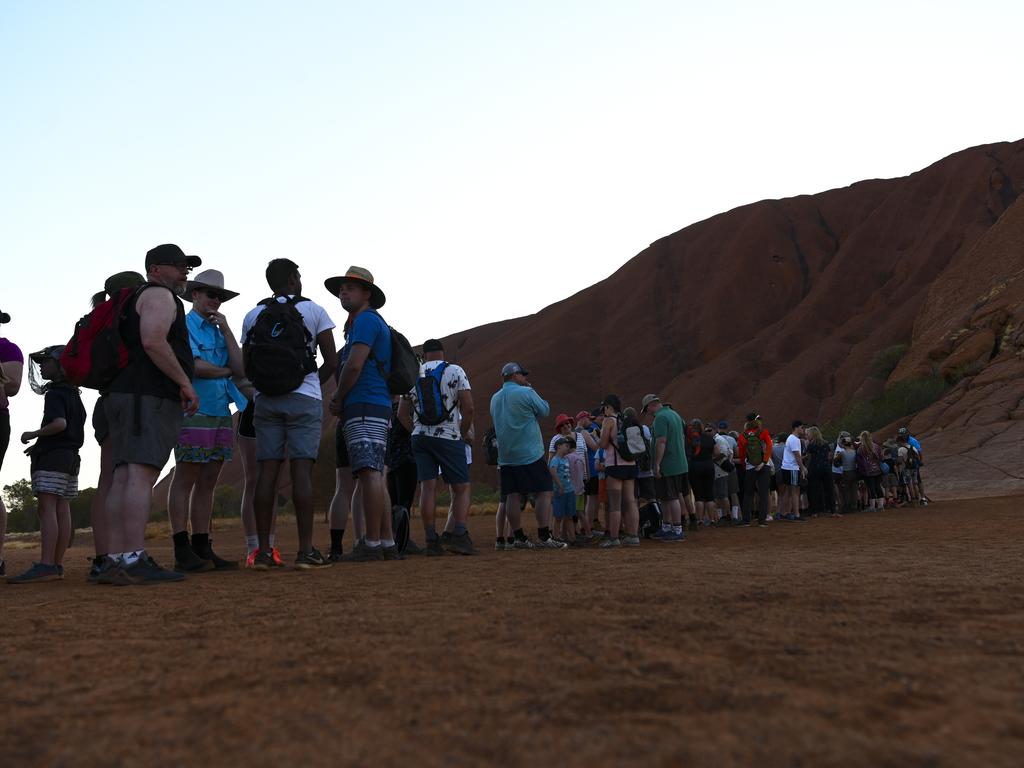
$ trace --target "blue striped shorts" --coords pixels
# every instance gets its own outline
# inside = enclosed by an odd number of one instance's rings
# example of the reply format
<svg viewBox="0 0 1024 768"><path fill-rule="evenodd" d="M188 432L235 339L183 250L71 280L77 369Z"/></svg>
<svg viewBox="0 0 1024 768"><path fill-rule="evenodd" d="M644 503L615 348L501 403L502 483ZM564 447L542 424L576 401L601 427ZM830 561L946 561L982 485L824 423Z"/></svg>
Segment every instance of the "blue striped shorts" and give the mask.
<svg viewBox="0 0 1024 768"><path fill-rule="evenodd" d="M345 408L341 428L348 455L348 465L353 473L368 469L383 473L385 468L385 456L392 411L389 406L357 404Z"/></svg>

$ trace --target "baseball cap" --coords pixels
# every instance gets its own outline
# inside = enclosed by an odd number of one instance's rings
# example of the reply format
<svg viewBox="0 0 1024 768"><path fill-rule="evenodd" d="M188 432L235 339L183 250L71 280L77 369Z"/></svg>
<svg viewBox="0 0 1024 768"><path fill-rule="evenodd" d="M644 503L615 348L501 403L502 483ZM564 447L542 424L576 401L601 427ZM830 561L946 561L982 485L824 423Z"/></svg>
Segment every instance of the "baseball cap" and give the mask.
<svg viewBox="0 0 1024 768"><path fill-rule="evenodd" d="M185 261L189 267L194 268L200 266L202 262L199 256L191 255L186 255L179 246L172 244L163 244L155 247L146 253L145 265L147 269L153 265L171 265Z"/></svg>
<svg viewBox="0 0 1024 768"><path fill-rule="evenodd" d="M647 410L649 405L655 402L660 402L660 397L655 394L647 394L642 398L641 403L641 413L645 413Z"/></svg>
<svg viewBox="0 0 1024 768"><path fill-rule="evenodd" d="M908 435L909 431L907 427L900 427L898 430L897 434L900 435Z"/></svg>
<svg viewBox="0 0 1024 768"><path fill-rule="evenodd" d="M59 361L64 350L65 345L52 345L36 352L30 353L29 358L37 363L41 363L49 358Z"/></svg>
<svg viewBox="0 0 1024 768"><path fill-rule="evenodd" d="M4 324L9 323L11 319L9 314L5 312L0 312L0 324Z"/></svg>
<svg viewBox="0 0 1024 768"><path fill-rule="evenodd" d="M581 411L577 413L574 420L578 423L581 419L586 418L592 418L591 413L585 410L581 410Z"/></svg>
<svg viewBox="0 0 1024 768"><path fill-rule="evenodd" d="M516 374L529 375L529 371L516 362L509 362L504 365L501 371L501 375L506 378Z"/></svg>
<svg viewBox="0 0 1024 768"><path fill-rule="evenodd" d="M429 339L424 342L422 349L423 353L432 352L439 352L444 351L443 343L437 339Z"/></svg>
<svg viewBox="0 0 1024 768"><path fill-rule="evenodd" d="M728 422L725 420L720 420L718 423L718 429L721 430L727 430L729 426Z"/></svg>

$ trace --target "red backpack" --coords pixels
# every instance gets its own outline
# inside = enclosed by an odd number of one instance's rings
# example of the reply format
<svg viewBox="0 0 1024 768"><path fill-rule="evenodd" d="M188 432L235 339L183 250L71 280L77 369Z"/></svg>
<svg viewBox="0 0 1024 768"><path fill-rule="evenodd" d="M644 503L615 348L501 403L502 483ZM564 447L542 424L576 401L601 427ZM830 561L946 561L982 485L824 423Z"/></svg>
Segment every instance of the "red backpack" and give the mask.
<svg viewBox="0 0 1024 768"><path fill-rule="evenodd" d="M137 288L127 287L99 305L77 322L73 336L64 349L60 361L66 379L70 384L104 391L113 381L119 372L128 365L130 354L121 337L121 325L127 305L134 297L148 286L144 285Z"/></svg>

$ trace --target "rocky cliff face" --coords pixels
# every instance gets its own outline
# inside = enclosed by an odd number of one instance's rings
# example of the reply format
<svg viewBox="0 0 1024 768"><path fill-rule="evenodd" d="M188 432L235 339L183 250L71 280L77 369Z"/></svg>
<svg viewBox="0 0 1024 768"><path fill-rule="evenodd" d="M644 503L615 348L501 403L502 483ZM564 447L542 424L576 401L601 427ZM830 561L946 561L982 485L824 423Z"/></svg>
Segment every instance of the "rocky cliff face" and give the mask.
<svg viewBox="0 0 1024 768"><path fill-rule="evenodd" d="M739 421L748 410L758 409L773 428L782 429L794 418L824 422L840 415L850 402L879 395L887 385L918 375L941 375L961 381L941 402L919 414L905 414L925 442L934 493L978 494L1024 491L1020 420L1022 390L1020 346L1024 257L1024 210L1016 200L1024 175L1024 140L962 151L906 178L860 182L849 187L791 199L762 201L712 217L653 243L607 279L534 315L476 328L446 339L449 350L460 344L459 361L470 375L482 415L504 361L516 360L531 369L534 386L550 401L553 413L593 407L605 393L614 392L633 404L648 390L667 396L684 415ZM900 343L910 348L888 380L878 377L872 362L880 351ZM572 254L584 270L587 254ZM477 430L482 432L489 420L481 415ZM478 468L480 480L494 477Z"/></svg>

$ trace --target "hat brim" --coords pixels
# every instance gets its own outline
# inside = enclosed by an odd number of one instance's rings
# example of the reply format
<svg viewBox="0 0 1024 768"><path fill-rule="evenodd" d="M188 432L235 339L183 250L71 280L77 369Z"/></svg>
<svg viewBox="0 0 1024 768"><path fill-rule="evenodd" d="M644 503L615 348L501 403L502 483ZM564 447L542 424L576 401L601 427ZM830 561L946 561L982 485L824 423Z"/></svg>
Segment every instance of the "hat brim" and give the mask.
<svg viewBox="0 0 1024 768"><path fill-rule="evenodd" d="M191 294L194 289L199 288L203 289L208 288L212 289L226 296L222 299L222 303L230 300L240 295L238 292L231 291L220 287L194 281L188 281L186 284L186 295L181 298L192 302Z"/></svg>
<svg viewBox="0 0 1024 768"><path fill-rule="evenodd" d="M356 282L361 284L371 291L370 304L371 308L378 309L386 304L386 297L383 291L376 285L360 278L352 276L335 276L325 280L324 285L327 291L336 298L339 298L339 291L343 282Z"/></svg>
<svg viewBox="0 0 1024 768"><path fill-rule="evenodd" d="M0 324L5 324L10 323L11 319L9 314L5 312L0 312Z"/></svg>

